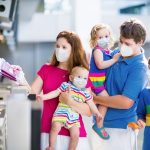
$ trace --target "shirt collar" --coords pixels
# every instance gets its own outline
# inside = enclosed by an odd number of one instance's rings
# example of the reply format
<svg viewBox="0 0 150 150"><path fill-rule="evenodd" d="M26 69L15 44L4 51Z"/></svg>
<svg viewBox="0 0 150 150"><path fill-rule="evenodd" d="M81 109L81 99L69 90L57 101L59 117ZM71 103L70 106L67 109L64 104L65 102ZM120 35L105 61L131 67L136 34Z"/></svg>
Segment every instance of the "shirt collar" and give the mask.
<svg viewBox="0 0 150 150"><path fill-rule="evenodd" d="M144 57L144 50L145 49L141 48L141 54L128 58L127 59L123 59L122 55L119 61L122 61L129 65L130 64L137 60L145 58Z"/></svg>

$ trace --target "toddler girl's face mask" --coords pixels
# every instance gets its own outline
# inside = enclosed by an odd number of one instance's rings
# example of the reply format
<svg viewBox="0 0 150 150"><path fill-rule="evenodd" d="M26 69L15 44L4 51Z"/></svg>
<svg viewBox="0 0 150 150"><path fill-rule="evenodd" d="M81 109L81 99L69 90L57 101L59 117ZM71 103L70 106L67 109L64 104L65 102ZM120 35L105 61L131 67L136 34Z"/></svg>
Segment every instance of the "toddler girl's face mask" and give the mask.
<svg viewBox="0 0 150 150"><path fill-rule="evenodd" d="M108 37L109 38L104 38L98 39L98 41L97 42L100 47L104 48L108 48L108 47L110 43L110 38Z"/></svg>

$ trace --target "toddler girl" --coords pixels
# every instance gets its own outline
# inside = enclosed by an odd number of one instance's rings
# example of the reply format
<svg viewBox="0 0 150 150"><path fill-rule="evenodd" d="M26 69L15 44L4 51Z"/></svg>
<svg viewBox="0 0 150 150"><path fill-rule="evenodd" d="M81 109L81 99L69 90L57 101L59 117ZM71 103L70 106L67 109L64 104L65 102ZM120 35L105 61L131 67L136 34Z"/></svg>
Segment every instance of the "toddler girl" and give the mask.
<svg viewBox="0 0 150 150"><path fill-rule="evenodd" d="M90 67L89 78L91 83L90 84L91 87L93 92L97 95L102 94L100 95L107 96L109 95L105 89L105 81L107 74L107 69L117 62L120 56L120 52L119 54L118 51L112 53L110 49L113 45L113 42L112 33L109 26L104 24L100 24L94 26L91 31L90 45L93 50L92 51L92 55L90 63ZM93 129L101 138L105 139L109 139L109 135L108 134L105 130L103 126L103 119L98 122L97 120L95 125L94 123ZM104 117L107 110L107 108L103 106L98 106L98 110Z"/></svg>

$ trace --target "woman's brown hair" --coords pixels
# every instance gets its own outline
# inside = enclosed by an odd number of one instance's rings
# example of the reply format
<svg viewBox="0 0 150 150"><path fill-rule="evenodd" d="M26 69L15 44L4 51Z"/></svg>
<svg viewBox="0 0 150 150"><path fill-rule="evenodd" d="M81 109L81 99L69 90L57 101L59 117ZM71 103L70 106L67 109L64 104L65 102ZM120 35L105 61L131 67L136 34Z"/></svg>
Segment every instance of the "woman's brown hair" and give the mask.
<svg viewBox="0 0 150 150"><path fill-rule="evenodd" d="M70 44L72 49L71 48L71 52L68 62L68 71L71 72L72 68L74 68L76 66L81 66L87 69L89 69L88 64L87 58L86 57L85 50L83 48L81 41L79 37L76 33L67 31L64 31L60 32L56 38L57 41L60 38L65 38L69 44ZM57 61L55 52L54 52L51 62L52 65L57 66L59 65L59 62Z"/></svg>

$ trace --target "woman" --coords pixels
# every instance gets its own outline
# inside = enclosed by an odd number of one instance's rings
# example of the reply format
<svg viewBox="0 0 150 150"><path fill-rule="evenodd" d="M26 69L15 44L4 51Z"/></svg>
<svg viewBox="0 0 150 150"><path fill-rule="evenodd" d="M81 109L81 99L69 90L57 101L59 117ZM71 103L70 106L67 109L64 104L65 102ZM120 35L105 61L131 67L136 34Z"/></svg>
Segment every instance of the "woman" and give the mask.
<svg viewBox="0 0 150 150"><path fill-rule="evenodd" d="M73 67L78 66L82 66L88 69L88 64L86 58L85 52L82 46L80 39L77 34L76 34L72 32L64 31L59 33L56 39L55 51L53 55L52 59L49 65L47 64L43 65L39 71L38 70L38 75L31 87L31 92L37 94L41 92L45 94L58 88L61 84L61 83L69 80L69 74ZM53 99L49 100L43 102L43 109L41 121L41 149L43 150L47 147L48 147L49 136L49 132L51 128L51 124L53 113L54 113L59 101L58 97ZM68 149L69 139L69 132L66 128L62 128L58 135L55 149L58 150L66 150ZM89 147L86 136L86 133L82 119L81 115L80 117L80 122L81 126L80 131L80 137L79 141L78 148L80 150L83 148L87 150L89 149ZM71 101L69 105L75 109L78 112L83 115L89 116L92 114L88 105L84 103L82 104L78 104Z"/></svg>

